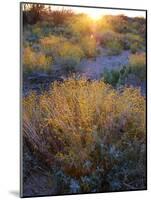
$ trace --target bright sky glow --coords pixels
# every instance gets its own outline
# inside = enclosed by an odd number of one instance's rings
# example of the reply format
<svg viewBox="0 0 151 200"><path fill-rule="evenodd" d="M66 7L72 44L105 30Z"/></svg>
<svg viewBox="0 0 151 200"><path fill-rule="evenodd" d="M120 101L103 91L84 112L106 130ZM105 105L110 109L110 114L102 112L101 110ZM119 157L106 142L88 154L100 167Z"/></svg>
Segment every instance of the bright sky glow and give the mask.
<svg viewBox="0 0 151 200"><path fill-rule="evenodd" d="M95 8L91 8L75 7L66 7L64 6L65 9L70 9L77 13L83 13L87 14L92 18L96 20L101 17L105 15L118 15L122 14L130 17L144 17L145 19L145 11L141 11L125 10L120 10L116 9L118 10L111 9ZM51 9L54 10L58 9L60 10L64 7L60 6L51 6Z"/></svg>
<svg viewBox="0 0 151 200"><path fill-rule="evenodd" d="M88 15L93 19L96 20L100 18L105 15L122 15L120 14L130 17L144 17L145 19L146 15L145 11L140 11L128 10L112 9L99 8L81 7L59 6L55 5L57 6L51 6L51 3L50 5L52 10L62 10L63 8L69 10L67 9L71 10L76 13L84 13ZM47 9L48 5L48 4L46 4L45 6ZM31 5L29 4L28 4L29 6Z"/></svg>

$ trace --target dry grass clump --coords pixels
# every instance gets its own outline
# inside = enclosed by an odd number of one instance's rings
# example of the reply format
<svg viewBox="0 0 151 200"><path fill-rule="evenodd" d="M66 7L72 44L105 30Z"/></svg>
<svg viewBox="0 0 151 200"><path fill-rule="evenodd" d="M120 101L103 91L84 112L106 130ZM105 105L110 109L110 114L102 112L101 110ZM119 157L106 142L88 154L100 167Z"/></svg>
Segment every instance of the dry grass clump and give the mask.
<svg viewBox="0 0 151 200"><path fill-rule="evenodd" d="M35 71L35 72L40 71L50 71L52 62L52 57L47 57L44 53L40 52L34 52L31 47L27 47L25 48L24 49L23 54L23 58L24 72L27 73Z"/></svg>
<svg viewBox="0 0 151 200"><path fill-rule="evenodd" d="M50 37L45 37L40 40L40 43L45 53L46 53L52 56L54 61L55 62L60 65L61 65L62 69L66 70L67 71L74 70L84 56L84 53L80 45L76 44L66 40L64 37L58 36L60 37L54 36L48 36Z"/></svg>
<svg viewBox="0 0 151 200"><path fill-rule="evenodd" d="M71 42L66 42L63 44L62 45L59 50L59 56L62 58L68 59L69 58L74 59L78 62L80 62L80 61L84 56L84 54L82 50L78 45L70 43Z"/></svg>
<svg viewBox="0 0 151 200"><path fill-rule="evenodd" d="M125 88L123 92L116 91L110 86L100 81L88 81L83 78L79 80L73 78L69 78L62 83L54 82L50 91L44 93L38 96L33 93L24 99L23 104L23 128L24 136L29 142L34 149L42 155L44 161L53 165L57 163L65 173L75 177L78 177L90 174L99 167L103 169L105 173L109 170L116 164L123 161L130 161L135 162L132 154L135 150L129 151L128 145L136 141L140 144L145 140L145 102L144 97L142 97L139 90L131 88ZM130 153L124 154L130 157L122 157L122 151L125 152L125 150ZM111 151L111 146L115 152ZM120 156L116 156L118 151Z"/></svg>
<svg viewBox="0 0 151 200"><path fill-rule="evenodd" d="M60 46L65 40L64 38L60 36L60 37L55 36L51 35L50 36L41 38L40 41L40 43L42 47L46 52L53 51L53 50L55 51L59 50L57 49L61 47Z"/></svg>
<svg viewBox="0 0 151 200"><path fill-rule="evenodd" d="M67 25L73 36L79 38L84 37L88 35L92 32L93 28L93 23L92 19L87 15L83 14L81 15L77 15L73 16L70 20L67 21Z"/></svg>
<svg viewBox="0 0 151 200"><path fill-rule="evenodd" d="M64 38L60 36L59 37L51 35L52 36L42 38L40 41L40 43L44 51L52 53L54 56L63 57L71 57L69 58L77 57L75 58L79 60L78 61L84 56L83 53L83 52L80 47L76 44L72 44L72 43L68 41Z"/></svg>
<svg viewBox="0 0 151 200"><path fill-rule="evenodd" d="M144 53L135 53L137 54L132 54L129 59L129 66L132 72L137 75L137 77L141 80L145 80L146 78L146 54Z"/></svg>
<svg viewBox="0 0 151 200"><path fill-rule="evenodd" d="M146 57L145 53L135 53L137 54L132 54L130 57L130 64L134 66L139 66L140 65L144 66L146 63Z"/></svg>
<svg viewBox="0 0 151 200"><path fill-rule="evenodd" d="M89 58L94 57L97 55L97 44L95 39L93 38L88 37L90 36L84 36L86 37L82 37L80 40L79 45L82 49L85 55L85 57Z"/></svg>

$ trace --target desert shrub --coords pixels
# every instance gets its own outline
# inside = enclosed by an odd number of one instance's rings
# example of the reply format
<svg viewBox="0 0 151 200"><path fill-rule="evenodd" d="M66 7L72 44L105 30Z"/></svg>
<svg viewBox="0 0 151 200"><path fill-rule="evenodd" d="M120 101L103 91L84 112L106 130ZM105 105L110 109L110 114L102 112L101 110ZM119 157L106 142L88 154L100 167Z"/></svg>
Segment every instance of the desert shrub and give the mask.
<svg viewBox="0 0 151 200"><path fill-rule="evenodd" d="M123 66L123 67L119 69L105 70L102 76L103 77L103 81L106 83L110 84L114 87L118 87L125 84L125 80L131 72L131 69L127 66Z"/></svg>
<svg viewBox="0 0 151 200"><path fill-rule="evenodd" d="M97 51L96 40L94 38L90 38L90 36L85 37L81 38L80 43L81 44L79 44L84 52L85 56L89 58L90 57L95 57L97 53Z"/></svg>
<svg viewBox="0 0 151 200"><path fill-rule="evenodd" d="M35 71L35 72L39 71L40 72L45 72L45 71L49 72L51 68L52 60L52 58L50 57L44 56L46 55L41 52L34 52L31 47L26 47L25 49L24 47L23 54L23 61L24 69L23 67L24 73L30 73Z"/></svg>
<svg viewBox="0 0 151 200"><path fill-rule="evenodd" d="M129 49L130 49L132 53L136 53L137 52L141 49L142 49L143 45L144 46L143 42L143 38L141 37L139 36L141 35L130 33L128 33L124 35L124 40L128 42L129 44Z"/></svg>
<svg viewBox="0 0 151 200"><path fill-rule="evenodd" d="M97 184L97 191L111 190L115 190L114 180L116 179L123 186L123 182L128 182L132 179L138 183L145 182L145 176L143 173L145 166L145 149L144 147L146 139L145 132L145 100L138 89L126 88L121 93L113 89L108 85L100 81L88 81L84 79L77 79L69 78L62 83L54 82L50 91L44 93L38 96L33 93L23 99L23 134L30 144L34 151L41 155L42 159L51 166L59 165L63 173L80 181L81 187L83 191L92 191ZM87 182L87 185L82 185Z"/></svg>
<svg viewBox="0 0 151 200"><path fill-rule="evenodd" d="M146 57L144 53L138 53L134 54L131 54L129 58L129 64L126 66L124 66L120 69L113 69L109 71L107 69L103 74L103 81L106 83L110 84L114 87L116 87L127 84L137 85L141 86L140 85L141 82L146 80ZM133 81L128 80L130 79L133 79Z"/></svg>
<svg viewBox="0 0 151 200"><path fill-rule="evenodd" d="M41 40L40 38L40 43L44 51L48 54L48 53L52 55L54 57L56 57L58 54L59 49L62 44L65 40L63 37L53 36L55 35L50 35L50 36L42 38Z"/></svg>
<svg viewBox="0 0 151 200"><path fill-rule="evenodd" d="M66 72L74 71L77 69L75 69L77 65L78 65L80 61L84 56L84 54L82 50L78 45L70 43L71 42L65 42L60 46L59 50L59 54L58 54L60 62L61 60L60 64L63 69L65 69Z"/></svg>
<svg viewBox="0 0 151 200"><path fill-rule="evenodd" d="M105 83L108 83L115 87L118 83L120 78L120 71L118 70L114 70L108 71L106 70L103 75L103 79Z"/></svg>
<svg viewBox="0 0 151 200"><path fill-rule="evenodd" d="M145 53L135 53L137 54L132 54L129 58L129 67L131 71L131 73L133 73L141 80L145 80L146 78L146 57Z"/></svg>
<svg viewBox="0 0 151 200"><path fill-rule="evenodd" d="M84 56L84 53L80 45L67 41L64 37L50 36L51 37L46 37L41 39L40 42L44 51L47 53L45 54L51 55L53 58L55 63L59 64L66 71L74 71L74 70L76 66Z"/></svg>
<svg viewBox="0 0 151 200"><path fill-rule="evenodd" d="M46 48L48 48L48 47L58 44L61 40L62 42L62 38L52 35L48 36L50 37L45 37L40 40L41 45Z"/></svg>
<svg viewBox="0 0 151 200"><path fill-rule="evenodd" d="M82 37L86 37L84 36L90 35L90 32L91 34L93 28L92 27L92 23L93 25L91 18L88 16L84 14L78 14L80 15L76 15L69 19L71 20L67 21L67 25L69 28L69 29L73 36L75 36L79 38Z"/></svg>
<svg viewBox="0 0 151 200"><path fill-rule="evenodd" d="M142 17L135 17L134 19L133 17L133 22L131 24L131 32L134 33L135 33L143 37L144 38L145 38L146 30L146 19Z"/></svg>
<svg viewBox="0 0 151 200"><path fill-rule="evenodd" d="M98 34L96 34L96 40L98 44L102 47L108 48L109 50L109 54L114 55L119 54L125 47L125 40L123 36L123 34L116 33L111 30L106 30L108 31L103 31Z"/></svg>
<svg viewBox="0 0 151 200"><path fill-rule="evenodd" d="M132 19L131 23L128 17L124 16L105 16L100 20L98 21L97 26L97 31L96 31L100 36L99 35L101 45L105 45L106 42L114 40L114 39L118 41L122 46L124 50L130 49L133 51L131 52L136 52L145 47L145 38L141 33L140 28L141 30L141 23L143 22L137 22L137 26L135 27L135 19ZM138 25L139 27L138 29L137 27ZM145 22L144 20L143 24Z"/></svg>
<svg viewBox="0 0 151 200"><path fill-rule="evenodd" d="M99 30L101 31L101 30L105 31L110 30L120 33L125 33L129 31L128 20L127 16L121 15L115 15L117 16L110 15L106 15L104 16L98 21L97 25Z"/></svg>
<svg viewBox="0 0 151 200"><path fill-rule="evenodd" d="M32 34L38 38L40 38L42 35L42 29L40 25L41 24L36 23L38 24L36 24L32 26L32 31L31 29Z"/></svg>
<svg viewBox="0 0 151 200"><path fill-rule="evenodd" d="M98 33L97 32L96 38L97 42L102 46L105 46L107 42L112 41L115 39L117 39L117 37L116 33L110 30L106 30L108 31L102 31Z"/></svg>
<svg viewBox="0 0 151 200"><path fill-rule="evenodd" d="M106 46L108 49L108 55L116 55L120 54L123 48L122 47L122 46L118 40L111 40L113 41L108 41L106 45Z"/></svg>
<svg viewBox="0 0 151 200"><path fill-rule="evenodd" d="M136 43L133 43L130 45L130 49L133 54L137 52L138 50L138 43L134 42Z"/></svg>
<svg viewBox="0 0 151 200"><path fill-rule="evenodd" d="M24 25L29 24L36 24L38 21L42 20L42 15L44 12L44 5L38 4L31 4L29 5L28 3L24 3L26 4L23 4L24 9L23 10L23 23Z"/></svg>
<svg viewBox="0 0 151 200"><path fill-rule="evenodd" d="M30 4L30 7L28 3L27 3L23 5L24 8L23 13L23 17L24 25L29 24L36 24L38 22L51 22L52 25L57 26L61 24L64 24L66 20L73 16L75 14L71 11L73 10L65 9L64 8L61 10L51 10L51 7L50 7L46 9L45 10L45 6L40 4Z"/></svg>
<svg viewBox="0 0 151 200"><path fill-rule="evenodd" d="M62 8L64 9L60 10L54 10L50 12L50 14L51 20L54 26L57 26L61 24L61 25L65 23L66 23L67 20L74 16L74 12L73 14L72 10Z"/></svg>
<svg viewBox="0 0 151 200"><path fill-rule="evenodd" d="M69 40L72 36L72 35L69 28L67 27L69 26L61 25L59 26L51 27L50 33L51 32L53 34L57 36L62 36L60 37L64 36L65 38L69 38Z"/></svg>
<svg viewBox="0 0 151 200"><path fill-rule="evenodd" d="M130 18L126 16L122 15L115 15L117 16L109 15L104 15L99 21L98 19L97 26L99 31L104 30L102 31L111 30L120 33L124 33L124 34L128 33L137 34L144 37L145 35L146 28L145 27L145 18L141 17L138 17Z"/></svg>
<svg viewBox="0 0 151 200"><path fill-rule="evenodd" d="M59 56L64 58L67 57L76 57L79 61L83 56L83 52L81 48L76 44L72 43L68 41L63 37L59 36L60 37L56 36L50 35L52 36L42 38L40 41L40 43L45 51L48 53L52 53L54 57L55 57Z"/></svg>
<svg viewBox="0 0 151 200"><path fill-rule="evenodd" d="M60 66L63 71L63 73L65 73L67 75L71 73L76 73L78 70L78 65L79 61L74 57L59 57L56 62L56 64Z"/></svg>
<svg viewBox="0 0 151 200"><path fill-rule="evenodd" d="M60 46L59 51L59 56L63 58L75 58L75 61L76 59L78 63L84 55L82 50L78 45L70 43L71 42L65 42Z"/></svg>

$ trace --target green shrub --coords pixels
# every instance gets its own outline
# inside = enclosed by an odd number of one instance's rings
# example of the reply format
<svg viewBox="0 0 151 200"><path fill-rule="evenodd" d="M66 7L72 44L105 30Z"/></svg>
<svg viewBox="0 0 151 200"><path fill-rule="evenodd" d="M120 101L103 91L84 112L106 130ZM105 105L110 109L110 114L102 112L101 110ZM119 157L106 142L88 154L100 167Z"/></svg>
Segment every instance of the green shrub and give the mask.
<svg viewBox="0 0 151 200"><path fill-rule="evenodd" d="M32 30L31 30L33 35L37 36L39 39L42 35L42 29L39 24L34 25L32 26Z"/></svg>
<svg viewBox="0 0 151 200"><path fill-rule="evenodd" d="M143 42L143 38L137 34L128 33L124 36L125 40L127 40L129 44L129 47L132 53L135 53L142 49L143 45L144 46Z"/></svg>
<svg viewBox="0 0 151 200"><path fill-rule="evenodd" d="M110 45L112 50L113 46L117 46L118 47L114 49L118 49L118 48L122 50L122 49L127 50L129 49L134 53L144 48L145 44L143 39L140 35L131 33L125 33L127 34L121 33L117 33L113 31L109 30L107 30L99 33L99 41L100 45L104 47L108 47L108 43L110 49ZM117 44L114 44L115 43Z"/></svg>
<svg viewBox="0 0 151 200"><path fill-rule="evenodd" d="M103 75L103 81L106 83L110 84L114 87L117 87L125 84L125 80L128 76L128 75L132 73L131 68L128 67L130 66L124 66L120 69L115 69L109 70L111 71L106 70Z"/></svg>
<svg viewBox="0 0 151 200"><path fill-rule="evenodd" d="M117 55L123 50L124 46L124 42L123 35L118 33L116 33L112 31L107 30L107 31L100 32L100 33L97 37L96 35L97 40L101 47L104 47L108 49L108 54L111 55Z"/></svg>
<svg viewBox="0 0 151 200"><path fill-rule="evenodd" d="M115 87L118 83L119 82L120 74L119 70L112 70L110 71L105 71L103 75L103 79L105 83L108 83Z"/></svg>
<svg viewBox="0 0 151 200"><path fill-rule="evenodd" d="M116 55L120 54L123 48L119 41L115 40L107 42L106 46L108 49L108 55Z"/></svg>
<svg viewBox="0 0 151 200"><path fill-rule="evenodd" d="M105 83L109 83L110 84L114 87L121 86L119 85L124 85L126 80L129 76L133 75L133 79L137 79L136 82L138 81L142 81L146 80L146 57L144 53L138 53L130 55L129 59L129 63L128 65L121 68L120 70L118 69L113 70L109 71L106 70L103 75L103 79Z"/></svg>
<svg viewBox="0 0 151 200"><path fill-rule="evenodd" d="M133 54L135 54L138 50L139 48L138 43L134 42L136 43L133 43L130 45L130 49Z"/></svg>

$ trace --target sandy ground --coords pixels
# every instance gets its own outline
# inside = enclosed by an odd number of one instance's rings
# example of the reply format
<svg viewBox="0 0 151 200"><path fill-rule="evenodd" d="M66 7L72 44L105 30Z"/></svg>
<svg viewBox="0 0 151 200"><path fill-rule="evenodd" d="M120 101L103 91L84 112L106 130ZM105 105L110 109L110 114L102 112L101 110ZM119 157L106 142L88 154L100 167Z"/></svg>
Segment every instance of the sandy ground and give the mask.
<svg viewBox="0 0 151 200"><path fill-rule="evenodd" d="M93 79L100 79L101 74L106 70L117 69L121 68L125 65L127 65L129 61L129 57L130 53L129 51L124 51L120 54L115 56L109 56L100 54L96 59L83 59L80 64L78 68L79 68L82 74L87 77Z"/></svg>

